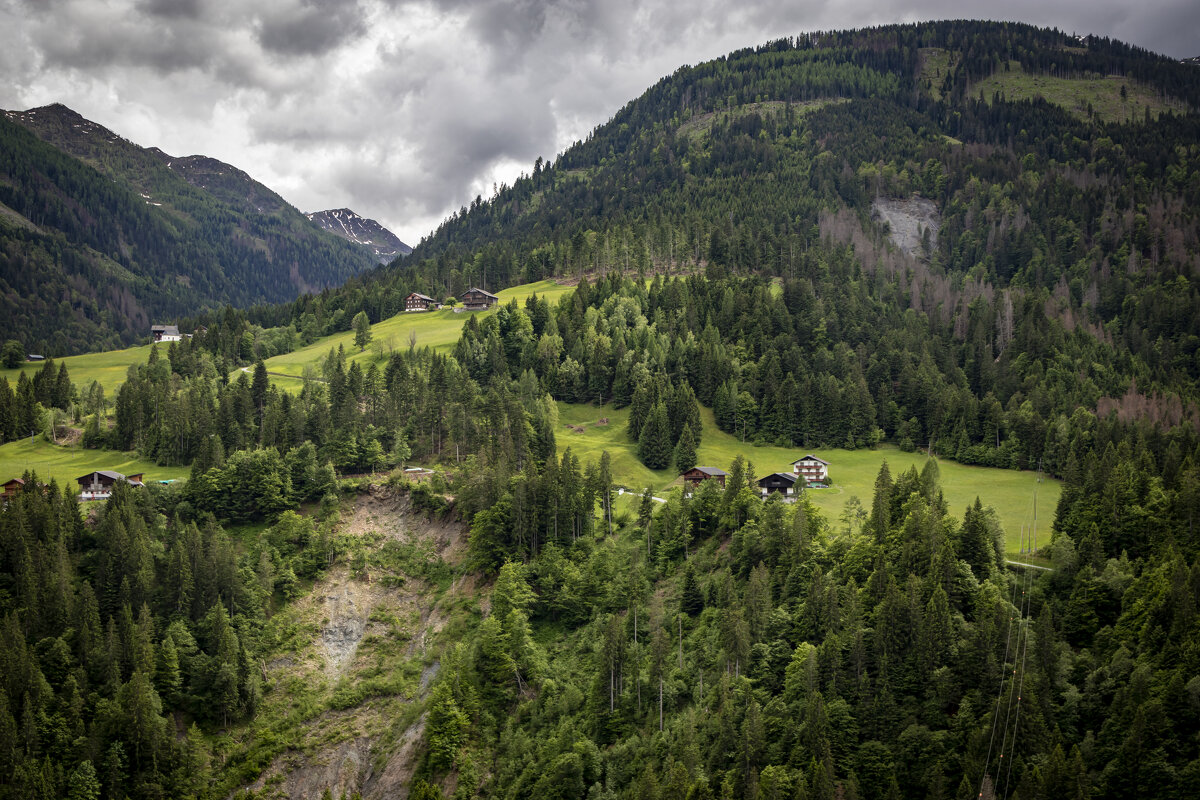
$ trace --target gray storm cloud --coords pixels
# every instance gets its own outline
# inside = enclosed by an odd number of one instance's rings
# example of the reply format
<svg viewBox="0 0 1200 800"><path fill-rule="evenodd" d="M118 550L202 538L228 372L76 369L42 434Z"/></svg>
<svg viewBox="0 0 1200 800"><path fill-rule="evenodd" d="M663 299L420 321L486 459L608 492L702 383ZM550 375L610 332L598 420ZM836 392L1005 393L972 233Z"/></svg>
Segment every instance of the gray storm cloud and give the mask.
<svg viewBox="0 0 1200 800"><path fill-rule="evenodd" d="M730 50L805 31L953 17L1004 17L1076 32L1108 35L1175 56L1199 55L1193 0L1161 0L1132 7L1122 0L1094 0L1055 4L1017 0L1002 7L976 0L885 3L874 0L745 0L732 6L724 0L423 0L0 0L0 106L17 109L58 101L138 142L176 154L205 153L237 165L274 188L303 210L348 206L383 223L413 244L450 212L530 167L537 156L552 157L676 67L715 57Z"/></svg>

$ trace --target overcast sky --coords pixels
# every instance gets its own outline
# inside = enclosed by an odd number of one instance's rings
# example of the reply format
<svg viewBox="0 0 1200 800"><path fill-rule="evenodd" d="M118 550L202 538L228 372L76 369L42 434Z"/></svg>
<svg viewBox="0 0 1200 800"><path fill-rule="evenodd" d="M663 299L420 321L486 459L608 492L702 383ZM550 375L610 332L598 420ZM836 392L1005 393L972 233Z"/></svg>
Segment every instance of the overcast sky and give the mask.
<svg viewBox="0 0 1200 800"><path fill-rule="evenodd" d="M304 211L344 207L380 221L413 246L453 210L528 170L538 156L551 158L676 67L803 31L955 17L1006 18L1118 38L1175 57L1200 55L1200 17L1195 0L1092 0L991 2L928 0L475 0L0 0L0 108L21 109L61 102L142 146L156 146L173 155L207 154L241 167Z"/></svg>

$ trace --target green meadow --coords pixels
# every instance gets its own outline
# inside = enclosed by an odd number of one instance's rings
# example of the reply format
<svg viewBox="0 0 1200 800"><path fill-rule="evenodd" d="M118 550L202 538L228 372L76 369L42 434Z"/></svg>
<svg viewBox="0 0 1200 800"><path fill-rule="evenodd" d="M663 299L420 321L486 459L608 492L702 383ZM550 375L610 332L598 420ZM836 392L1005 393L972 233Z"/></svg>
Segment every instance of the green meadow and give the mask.
<svg viewBox="0 0 1200 800"><path fill-rule="evenodd" d="M454 312L448 310L399 314L372 326L373 342L365 351L360 353L353 345L353 331L324 336L312 344L290 353L267 359L265 363L274 380L288 391L299 391L305 366L312 365L316 370L330 348L344 346L350 359L365 363L383 360L392 350L408 347L413 335L417 347L430 347L443 352L449 351L457 341L469 313L481 315L495 313L495 308L485 312ZM125 349L55 358L55 364L65 363L73 382L82 390L94 380L100 382L110 400L124 380L131 365L146 363L152 346L148 344ZM574 288L548 280L506 289L497 293L503 303L516 299L521 302L534 293L554 301ZM44 362L27 362L14 369L0 368L0 373L14 387L21 371L31 374L42 368ZM160 354L166 356L166 345L160 345Z"/></svg>
<svg viewBox="0 0 1200 800"><path fill-rule="evenodd" d="M460 335L463 327L471 313L480 316L497 313L494 307L488 311L456 313L452 310L401 313L372 325L372 343L361 353L354 345L354 332L348 331L324 337L305 347L266 360L265 364L273 379L289 390L298 388L300 384L288 381L287 376L302 377L308 365L319 373L319 365L331 349L343 347L350 361L358 361L364 366L372 362L381 362L397 349L406 349L411 345L419 348L430 347L439 352L450 352ZM503 304L515 299L522 302L534 293L553 302L574 288L550 280L510 288L496 293Z"/></svg>
<svg viewBox="0 0 1200 800"><path fill-rule="evenodd" d="M82 391L94 380L99 382L110 399L114 396L116 390L124 381L130 365L146 363L152 346L148 344L127 349L70 356L55 359L56 364L66 363L72 381ZM7 378L11 386L15 386L20 372L33 373L42 368L44 362L26 362L19 367L12 369L0 368L0 375ZM160 354L165 356L166 352L164 344L160 349Z"/></svg>
<svg viewBox="0 0 1200 800"><path fill-rule="evenodd" d="M1019 61L1010 61L1008 70L1000 70L971 86L970 93L975 96L981 95L989 104L998 91L1010 102L1040 97L1065 109L1081 119L1087 119L1089 105L1099 119L1111 122L1124 122L1141 120L1148 111L1152 119L1177 105L1165 100L1155 89L1131 79L1115 76L1072 77L1068 78L1025 72ZM1121 95L1122 86L1125 90L1125 97Z"/></svg>
<svg viewBox="0 0 1200 800"><path fill-rule="evenodd" d="M162 467L138 458L135 454L104 450L87 450L77 447L62 447L54 445L38 437L32 441L28 438L0 445L0 481L6 481L30 471L36 472L40 480L56 479L60 485L74 485L77 477L96 470L113 470L127 475L144 473L144 482L187 478L189 467Z"/></svg>
<svg viewBox="0 0 1200 800"><path fill-rule="evenodd" d="M1019 555L1022 528L1032 526L1035 487L1037 495L1039 546L1049 542L1050 525L1062 488L1057 479L1043 477L1040 484L1034 472L970 466L940 459L938 463L943 491L951 513L958 518L976 498L995 509L1006 535L1008 555ZM559 403L559 425L556 436L560 454L568 447L584 462L599 458L603 451L608 450L616 483L639 493L648 485L659 496L682 483L673 470L650 471L636 459L635 446L626 433L628 409ZM876 476L885 459L894 477L914 466L920 471L928 458L922 453L906 453L890 445L871 450L819 449L811 452L829 462L832 485L826 489L809 489L809 497L824 512L832 525L841 526L839 519L849 498L856 496L869 510ZM772 472L791 472L791 463L807 453L799 449L754 445L717 429L710 409L700 408L705 430L698 452L698 464L727 470L738 453L751 463L757 478Z"/></svg>

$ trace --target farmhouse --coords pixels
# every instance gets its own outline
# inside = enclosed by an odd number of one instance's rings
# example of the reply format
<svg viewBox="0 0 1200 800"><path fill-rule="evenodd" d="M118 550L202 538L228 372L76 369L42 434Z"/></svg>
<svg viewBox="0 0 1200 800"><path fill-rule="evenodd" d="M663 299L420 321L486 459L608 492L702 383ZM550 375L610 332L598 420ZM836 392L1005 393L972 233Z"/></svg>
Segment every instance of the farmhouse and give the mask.
<svg viewBox="0 0 1200 800"><path fill-rule="evenodd" d="M183 338L180 333L177 325L153 325L151 328L151 334L153 342L166 342L179 341Z"/></svg>
<svg viewBox="0 0 1200 800"><path fill-rule="evenodd" d="M432 306L437 307L439 304L431 297L417 292L413 292L405 298L405 311L427 311Z"/></svg>
<svg viewBox="0 0 1200 800"><path fill-rule="evenodd" d="M460 299L466 310L483 310L497 303L499 299L497 296L479 288L472 287L461 295Z"/></svg>
<svg viewBox="0 0 1200 800"><path fill-rule="evenodd" d="M18 494L24 486L24 481L20 478L13 478L6 482L2 486L2 492L0 492L0 498L5 500Z"/></svg>
<svg viewBox="0 0 1200 800"><path fill-rule="evenodd" d="M701 482L705 480L712 479L716 480L720 486L724 487L725 483L726 472L715 467L703 466L698 466L681 474L681 477L688 486L693 490Z"/></svg>
<svg viewBox="0 0 1200 800"><path fill-rule="evenodd" d="M805 478L807 483L822 483L827 481L829 463L813 455L809 454L793 462L793 472L796 476Z"/></svg>
<svg viewBox="0 0 1200 800"><path fill-rule="evenodd" d="M143 474L139 473L127 476L114 471L101 470L76 478L81 488L79 500L97 500L108 499L111 495L113 485L120 480L134 486L143 486L142 480Z"/></svg>
<svg viewBox="0 0 1200 800"><path fill-rule="evenodd" d="M798 478L796 474L782 473L773 473L760 478L758 483L762 497L766 498L771 493L782 493L786 499L794 499L796 493Z"/></svg>

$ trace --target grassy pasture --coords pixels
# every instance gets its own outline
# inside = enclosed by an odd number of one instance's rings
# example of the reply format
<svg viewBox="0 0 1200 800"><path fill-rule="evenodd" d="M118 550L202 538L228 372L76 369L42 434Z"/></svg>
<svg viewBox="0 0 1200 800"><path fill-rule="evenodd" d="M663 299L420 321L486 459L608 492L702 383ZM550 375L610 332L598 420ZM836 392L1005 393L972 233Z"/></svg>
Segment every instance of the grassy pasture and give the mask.
<svg viewBox="0 0 1200 800"><path fill-rule="evenodd" d="M1039 545L1049 541L1049 529L1061 490L1060 481L1045 477L1039 485L1033 472L969 466L946 460L938 460L943 491L952 514L958 518L976 498L995 508L1006 535L1007 551L1011 556L1019 554L1021 529L1032 524L1034 490L1037 486ZM568 446L584 462L598 459L604 450L609 451L615 482L639 493L648 485L660 496L681 483L674 470L651 471L636 459L635 446L626 433L628 409L559 403L559 426L556 435L560 455ZM812 452L830 463L831 488L809 490L811 498L834 526L840 526L839 518L849 497L857 496L866 508L870 506L875 478L885 458L894 477L914 466L920 471L927 458L921 453L905 453L892 446L871 450L820 449ZM773 472L790 472L791 462L806 454L803 450L770 446L756 447L718 429L709 409L701 408L705 429L698 452L699 464L726 469L739 453L752 463L757 477Z"/></svg>
<svg viewBox="0 0 1200 800"><path fill-rule="evenodd" d="M483 315L496 313L494 308L487 311L455 313L451 310L402 313L372 325L372 342L362 353L355 347L353 330L324 337L303 348L265 360L265 364L273 380L278 380L288 389L295 388L281 376L302 376L307 365L319 371L319 365L331 348L344 347L348 360L357 361L364 367L373 362L382 362L393 350L408 348L411 336L415 336L415 347L429 347L445 353L454 347L470 314ZM549 280L510 288L497 293L502 304L514 299L523 302L532 294L547 298L552 302L573 289Z"/></svg>
<svg viewBox="0 0 1200 800"><path fill-rule="evenodd" d="M129 366L147 362L152 346L148 344L125 349L55 358L55 364L65 363L72 382L82 391L94 380L98 381L104 389L107 398L113 398L116 390L125 379ZM15 387L20 372L33 373L41 369L44 362L26 362L16 369L0 369L0 375L7 378L11 386ZM160 346L160 355L166 357L166 344Z"/></svg>
<svg viewBox="0 0 1200 800"><path fill-rule="evenodd" d="M348 331L323 337L312 344L289 353L271 358L265 362L275 381L288 391L298 391L303 383L299 380L307 364L317 368L329 349L344 346L350 359L362 362L382 361L392 349L408 347L410 332L416 333L416 347L430 347L443 352L450 350L457 341L469 313L455 313L448 309L438 312L402 313L372 326L373 344L360 354L353 345L353 331ZM147 363L152 345L148 344L131 348L55 358L55 364L66 363L72 382L82 390L94 380L99 381L111 401L131 365ZM515 298L521 303L532 294L546 297L553 302L574 288L547 280L503 290L497 293L503 304ZM0 373L14 388L20 372L32 373L42 368L43 362L27 362L14 369L0 368ZM159 347L160 355L165 358L167 345ZM494 309L484 312L469 312L477 314L495 314ZM295 376L296 380L290 380L285 376Z"/></svg>
<svg viewBox="0 0 1200 800"><path fill-rule="evenodd" d="M1026 100L1040 97L1063 108L1081 119L1086 119L1089 103L1098 118L1107 121L1129 121L1142 119L1149 108L1151 119L1170 109L1183 110L1181 106L1173 105L1151 88L1127 78L1116 76L1098 76L1086 78L1063 78L1024 71L1019 61L1010 61L1008 71L998 71L991 76L971 86L970 93L976 97L981 93L986 101L990 102L997 91L1010 101ZM1126 98L1121 97L1122 85L1126 90Z"/></svg>
<svg viewBox="0 0 1200 800"><path fill-rule="evenodd" d="M40 480L56 479L60 485L75 485L75 478L95 470L112 470L126 474L144 473L145 482L187 478L189 467L164 467L139 459L135 454L104 450L88 450L77 447L59 447L39 438L32 441L28 438L0 445L0 482L20 476L27 470L35 471Z"/></svg>

